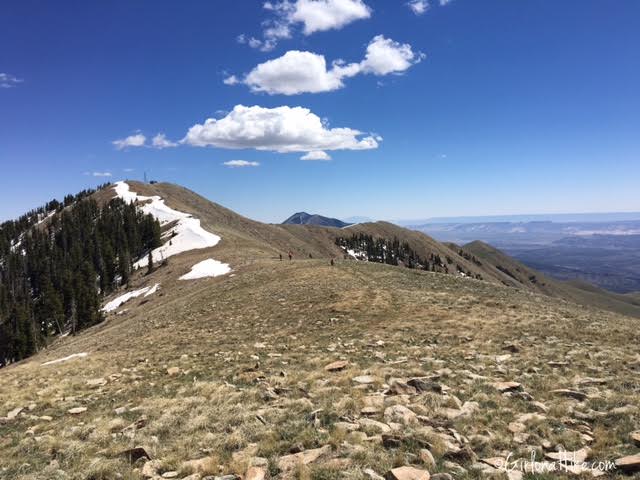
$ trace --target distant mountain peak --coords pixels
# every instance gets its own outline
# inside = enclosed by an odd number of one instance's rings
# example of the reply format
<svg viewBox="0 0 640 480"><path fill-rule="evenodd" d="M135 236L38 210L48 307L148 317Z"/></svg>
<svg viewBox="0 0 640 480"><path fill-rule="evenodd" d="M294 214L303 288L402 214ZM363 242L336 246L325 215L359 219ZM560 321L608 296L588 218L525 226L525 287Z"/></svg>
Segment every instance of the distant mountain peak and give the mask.
<svg viewBox="0 0 640 480"><path fill-rule="evenodd" d="M304 211L295 213L285 220L282 224L299 225L312 225L329 227L342 228L351 225L351 224L338 219L315 214L310 214Z"/></svg>

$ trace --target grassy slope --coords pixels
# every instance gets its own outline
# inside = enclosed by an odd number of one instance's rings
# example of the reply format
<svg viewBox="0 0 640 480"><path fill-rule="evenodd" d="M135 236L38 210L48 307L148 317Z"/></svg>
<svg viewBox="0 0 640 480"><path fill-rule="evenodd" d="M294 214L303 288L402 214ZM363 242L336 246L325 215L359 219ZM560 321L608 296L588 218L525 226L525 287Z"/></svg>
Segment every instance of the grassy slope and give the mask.
<svg viewBox="0 0 640 480"><path fill-rule="evenodd" d="M485 267L491 269L499 265L505 268L510 272L511 276L502 272L502 278L505 284L538 292L570 301L589 307L594 307L640 318L640 304L637 299L632 296L622 295L609 292L583 282L564 282L552 279L508 256L484 242L476 241L464 246L463 249L471 253L486 263ZM535 282L530 281L535 276Z"/></svg>
<svg viewBox="0 0 640 480"><path fill-rule="evenodd" d="M219 246L174 257L150 276L136 275L132 287L161 282L160 293L131 301L122 315L110 315L105 323L75 337L62 338L35 357L0 371L0 416L17 407L26 408L15 420L0 422L0 479L56 478L140 478L140 463L132 465L118 453L133 446L143 446L158 463L161 472L175 470L183 477L194 469L184 461L204 458L205 473L245 473L247 461L239 452L268 458L270 475L278 474L277 459L291 451L330 445L332 451L319 461L295 472L300 478L338 478L343 470L360 479L367 466L382 474L392 466L412 464L425 469L418 455L421 443L428 442L438 464L429 471L454 472L451 461L470 469L474 459L446 452L453 433L480 458L513 453L517 457L528 457L530 445L541 455L547 441L571 450L590 444L595 459L608 459L637 450L629 443L629 432L639 428L637 378L640 368L638 320L580 307L568 302L486 282L374 264L339 261L333 268L323 259L278 262L274 255L288 245L319 256L329 244L315 238L310 241L295 229L257 224L170 185L134 187L143 194L157 193L170 198L170 206L197 214L205 226L224 237ZM509 432L509 422L537 409L532 403L498 394L488 383L501 379L522 382L524 389L549 408L546 418L528 422L523 436ZM392 377L430 376L446 387L444 394L381 395ZM371 402L380 408L370 417L392 425L401 439L401 448L385 448L375 427L359 426L357 432L347 433L338 422L356 423L364 417L360 409ZM231 262L235 273L225 277L186 282L177 280L191 265L209 256ZM383 412L393 404L405 404L422 418L408 425L394 426ZM552 394L552 389L574 387L591 395L583 403ZM469 417L448 418L465 400L478 402L480 409ZM44 367L42 362L86 351L89 357ZM343 372L329 373L322 367L339 358L351 362ZM371 374L375 383L364 387L352 381L353 376ZM88 410L76 416L67 411L81 405ZM586 376L599 378L602 383L585 383ZM178 367L178 375L168 375L169 367Z"/></svg>
<svg viewBox="0 0 640 480"><path fill-rule="evenodd" d="M231 455L255 443L257 455L268 458L275 474L277 458L296 446L307 449L331 444L333 457L346 459L343 466L359 479L363 468L370 467L381 473L396 464L418 464L416 439L429 440L439 465L430 471L449 471L437 427L453 428L468 439L468 446L480 457L494 456L508 450L527 457L527 445L540 446L544 440L572 449L586 445L577 427L585 422L595 440L591 445L597 458L608 459L634 450L628 443L628 432L638 426L626 415L610 411L626 404L637 414L640 401L630 382L640 365L636 349L640 340L634 320L600 312L589 312L567 303L488 283L373 264L341 262L333 269L320 260L289 262L263 260L239 269L233 277L177 283L165 278L161 295L129 303L128 312L75 338L60 339L49 351L0 372L0 409L32 405L32 410L0 428L0 460L6 478L33 478L28 475L44 471L50 463L77 478L114 478L115 471L127 478L138 478L131 465L117 453L131 446L143 445L164 469L190 473L183 461L213 456L211 472L242 473L245 465ZM449 388L448 393L379 397L385 406L405 402L426 420L398 429L408 443L398 451L382 447L374 427L361 428L369 437L346 433L334 425L342 419L358 420L366 394L379 395L391 377L432 376ZM502 396L487 385L501 379L520 381L528 392L551 409L547 417L528 426L526 443L517 444L507 425L521 414L536 410L530 403ZM595 396L582 403L552 395L551 389L575 386L585 376L603 378L604 385L579 387ZM480 410L471 417L448 420L443 407L455 408L458 400L479 402ZM43 361L88 351L89 357L51 366L40 366ZM351 361L346 371L328 374L322 367L340 357ZM364 373L374 375L375 383L364 390L350 379ZM577 412L602 411L593 421L576 423ZM132 438L124 428L144 417L147 423ZM310 467L318 476L333 468L328 460ZM503 358L506 343L519 345L519 352ZM89 409L75 418L66 411L82 405ZM310 413L320 409L318 425L308 421ZM96 388L86 382L100 377L107 383ZM168 367L179 367L180 375L168 376ZM549 361L569 362L560 368L549 365ZM113 410L124 405L128 412L119 415ZM372 418L385 421L382 410ZM471 462L457 461L468 469Z"/></svg>

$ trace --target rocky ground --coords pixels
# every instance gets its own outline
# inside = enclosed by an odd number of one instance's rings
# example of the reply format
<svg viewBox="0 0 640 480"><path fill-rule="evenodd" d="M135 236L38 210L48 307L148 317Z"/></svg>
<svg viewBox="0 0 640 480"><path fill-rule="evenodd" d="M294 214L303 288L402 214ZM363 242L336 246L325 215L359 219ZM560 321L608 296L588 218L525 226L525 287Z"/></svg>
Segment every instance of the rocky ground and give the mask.
<svg viewBox="0 0 640 480"><path fill-rule="evenodd" d="M266 261L247 266L224 279L198 281L188 288L165 285L156 299L127 303L127 311L77 338L67 337L33 359L0 372L0 479L230 479L260 480L266 478L439 480L497 478L522 479L640 477L640 337L637 320L467 279L369 264L341 263L332 268L323 261L284 262ZM88 354L46 366L41 363L79 353Z"/></svg>

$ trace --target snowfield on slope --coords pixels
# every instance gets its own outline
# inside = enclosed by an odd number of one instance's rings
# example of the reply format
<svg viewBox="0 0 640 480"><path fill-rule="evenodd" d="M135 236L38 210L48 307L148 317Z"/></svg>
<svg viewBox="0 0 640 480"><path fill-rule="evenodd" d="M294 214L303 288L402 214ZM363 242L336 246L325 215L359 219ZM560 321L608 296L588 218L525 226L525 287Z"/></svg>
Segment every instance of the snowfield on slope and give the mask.
<svg viewBox="0 0 640 480"><path fill-rule="evenodd" d="M80 353L72 354L66 357L46 362L41 364L43 366L51 365L59 363L61 363L77 358L83 358L88 356L88 353L84 352Z"/></svg>
<svg viewBox="0 0 640 480"><path fill-rule="evenodd" d="M201 228L200 220L189 214L175 210L167 206L162 198L158 196L143 196L131 191L129 185L123 181L118 181L114 188L117 196L126 202L131 203L140 202L140 211L152 215L160 221L161 227L176 221L176 225L163 235L165 243L161 246L153 250L153 262L159 262L171 256L191 250L213 247L219 243L222 238ZM145 256L133 264L135 268L147 267L149 257Z"/></svg>
<svg viewBox="0 0 640 480"><path fill-rule="evenodd" d="M213 259L207 259L193 266L190 272L180 277L179 280L190 280L211 277L215 277L228 274L231 270L229 265Z"/></svg>
<svg viewBox="0 0 640 480"><path fill-rule="evenodd" d="M145 287L141 289L128 292L122 295L107 303L102 309L105 312L112 312L131 299L136 298L144 294L145 298L146 297L154 293L158 290L159 284L155 284L154 286L150 287Z"/></svg>

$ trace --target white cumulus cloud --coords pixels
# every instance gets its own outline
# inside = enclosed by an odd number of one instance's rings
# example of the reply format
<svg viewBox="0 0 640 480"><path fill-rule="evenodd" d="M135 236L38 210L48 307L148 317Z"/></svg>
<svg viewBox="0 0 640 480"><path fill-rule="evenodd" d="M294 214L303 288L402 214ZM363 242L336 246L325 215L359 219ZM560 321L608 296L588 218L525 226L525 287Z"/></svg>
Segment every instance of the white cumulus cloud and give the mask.
<svg viewBox="0 0 640 480"><path fill-rule="evenodd" d="M283 0L274 2L268 1L264 3L264 8L274 14L275 18L269 19L264 22L263 39L258 39L242 35L238 36L238 41L264 51L272 50L280 39L286 39L292 37L292 28L301 24L303 35L310 35L317 32L340 29L355 21L370 18L372 11L362 0Z"/></svg>
<svg viewBox="0 0 640 480"><path fill-rule="evenodd" d="M179 144L173 142L166 138L165 134L159 132L152 140L152 145L154 148L161 149L175 147Z"/></svg>
<svg viewBox="0 0 640 480"><path fill-rule="evenodd" d="M422 53L413 51L411 45L397 42L379 35L371 40L367 47L365 57L361 62L348 64L340 60L336 61L328 68L325 57L316 53L295 50L289 51L280 57L259 64L240 81L233 75L233 82L224 81L228 84L243 83L249 86L252 91L273 94L295 95L302 93L313 93L333 91L344 87L343 79L362 74L371 74L379 76L402 73L425 57Z"/></svg>
<svg viewBox="0 0 640 480"><path fill-rule="evenodd" d="M425 13L429 8L429 4L427 0L410 0L407 4L408 7L417 15L421 15Z"/></svg>
<svg viewBox="0 0 640 480"><path fill-rule="evenodd" d="M138 133L127 137L123 139L119 139L112 142L116 149L121 150L126 149L130 147L144 147L146 142L146 138L142 133Z"/></svg>
<svg viewBox="0 0 640 480"><path fill-rule="evenodd" d="M290 152L305 152L335 150L359 150L374 149L378 147L378 140L372 136L366 136L360 131L350 128L331 128L316 115L306 108L284 106L272 108L253 106L236 105L225 117L218 119L209 118L202 124L197 124L190 128L186 136L181 142L189 145L202 147L209 146L230 149L252 149L285 153Z"/></svg>
<svg viewBox="0 0 640 480"><path fill-rule="evenodd" d="M311 151L304 155L300 158L301 160L310 161L326 161L331 160L331 157L326 152L322 151Z"/></svg>
<svg viewBox="0 0 640 480"><path fill-rule="evenodd" d="M260 163L255 161L237 160L231 160L223 163L223 165L227 166L231 168L256 167L257 167L261 164Z"/></svg>

